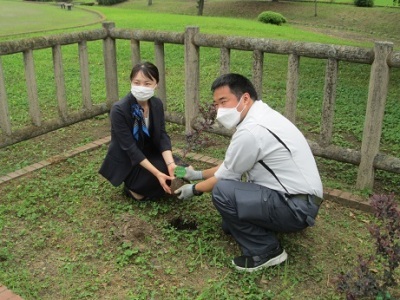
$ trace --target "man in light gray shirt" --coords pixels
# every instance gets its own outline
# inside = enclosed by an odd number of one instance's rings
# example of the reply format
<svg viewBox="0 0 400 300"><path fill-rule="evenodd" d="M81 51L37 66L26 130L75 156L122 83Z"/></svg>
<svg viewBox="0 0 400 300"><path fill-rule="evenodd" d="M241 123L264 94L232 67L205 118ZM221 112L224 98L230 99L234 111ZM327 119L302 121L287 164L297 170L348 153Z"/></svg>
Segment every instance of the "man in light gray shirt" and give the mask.
<svg viewBox="0 0 400 300"><path fill-rule="evenodd" d="M188 199L206 192L212 192L213 204L221 215L224 232L232 235L242 249L242 255L234 258L232 262L236 269L250 272L284 262L287 258L287 253L281 246L275 234L277 232L295 232L313 225L322 200L323 190L321 181L314 157L304 136L293 123L258 99L254 86L245 76L231 73L223 75L215 80L211 88L217 113L217 121L229 130L236 127L222 164L216 167L201 171L186 168L185 178L189 180L204 180L194 184L187 184L175 191L179 199ZM244 174L247 181L241 181Z"/></svg>

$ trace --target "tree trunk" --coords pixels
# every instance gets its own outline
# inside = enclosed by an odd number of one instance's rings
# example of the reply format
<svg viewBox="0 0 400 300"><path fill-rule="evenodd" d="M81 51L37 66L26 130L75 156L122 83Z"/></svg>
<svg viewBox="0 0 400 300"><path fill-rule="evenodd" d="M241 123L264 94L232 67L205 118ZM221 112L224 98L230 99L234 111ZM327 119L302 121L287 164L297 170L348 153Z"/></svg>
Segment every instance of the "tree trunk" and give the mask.
<svg viewBox="0 0 400 300"><path fill-rule="evenodd" d="M197 5L198 11L198 15L201 16L203 15L204 3L205 0L197 0L198 7Z"/></svg>
<svg viewBox="0 0 400 300"><path fill-rule="evenodd" d="M315 0L314 3L314 16L317 17L317 0Z"/></svg>

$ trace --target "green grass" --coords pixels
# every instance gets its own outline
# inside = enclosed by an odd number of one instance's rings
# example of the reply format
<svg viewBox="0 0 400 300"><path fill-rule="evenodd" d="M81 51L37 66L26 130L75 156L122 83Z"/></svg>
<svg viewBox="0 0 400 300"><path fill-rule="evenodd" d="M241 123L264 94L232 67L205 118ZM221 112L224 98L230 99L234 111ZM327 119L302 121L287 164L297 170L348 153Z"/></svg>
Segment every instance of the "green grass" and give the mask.
<svg viewBox="0 0 400 300"><path fill-rule="evenodd" d="M336 43L331 40L332 34L328 31L347 31L361 34L372 40L390 39L399 42L400 30L397 25L400 14L400 8L375 7L371 8L361 8L350 5L334 5L327 3L317 3L317 17L315 17L315 5L313 1L307 2L294 2L290 1L278 2L248 0L244 1L229 0L228 1L206 1L203 15L207 18L200 18L199 22L213 16L222 17L232 17L238 20L242 19L256 21L258 15L263 11L269 10L281 13L289 22L282 27L272 26L260 32L261 36L276 38L285 38L304 41L309 41L308 36L313 39L315 31L309 27L316 27L325 28L330 37L324 34L326 40L322 43ZM176 0L154 1L153 6L147 6L147 0L138 0L121 3L118 7L123 9L136 10L143 12L155 12L195 16L197 12L195 1ZM235 31L229 31L230 22L223 19L223 24L217 24L223 32L225 26L228 26L227 34L238 31L237 35L242 35L241 28L248 27L242 23L235 27ZM344 35L340 44L354 43L355 36L346 39ZM251 27L243 35L258 36L258 30L252 31ZM307 28L308 35L297 32L300 26ZM137 22L134 28L139 28L148 22ZM175 18L171 18L162 25L169 27L169 22L174 22ZM151 22L158 29L158 18ZM211 21L206 25L211 27L215 21ZM115 19L108 14L110 21Z"/></svg>
<svg viewBox="0 0 400 300"><path fill-rule="evenodd" d="M279 235L289 255L288 264L251 274L236 273L230 266L231 257L240 254L236 243L220 230L220 219L207 194L190 201L169 200L144 204L132 203L122 195L121 189L113 187L96 173L105 154L106 146L95 151L82 154L0 186L0 282L26 299L276 299L324 299L338 300L344 297L336 292L335 277L356 264L358 254L369 255L374 247L366 226L374 220L371 215L342 207L330 202L323 204L315 227L298 234ZM266 26L255 21L258 10L273 4L257 2L265 6L250 11L253 5L227 6L223 9L223 1L206 1L207 13L220 14L225 17L195 17L195 1L155 1L152 7L147 7L144 0L135 0L114 8L96 7L90 8L103 14L119 28L136 28L182 32L187 25L198 25L203 33L238 35L332 43L372 47L371 40L354 40L344 28L353 24L350 33L362 33L368 17L359 24L348 17L356 14L349 8L335 11L338 21L323 13L323 5L319 5L321 17L311 19L312 3L279 3L281 11L292 21L283 27ZM92 119L0 150L0 176L109 134L107 115ZM339 145L358 148L360 143L369 77L369 66L340 63L334 141ZM319 131L325 62L302 58L298 109L298 126L312 139ZM20 54L1 57L13 126L19 127L29 122L22 60ZM287 57L267 54L265 58L263 98L272 106L283 112L286 86ZM166 44L168 110L182 112L184 95L182 46ZM399 155L399 70L393 69L381 147L385 152ZM51 50L35 51L35 68L39 77L38 84L40 103L44 110L44 118L51 118L57 113L53 80ZM354 192L355 166L317 159L325 186ZM79 95L79 70L76 45L63 46L68 104L71 111L81 108ZM88 42L92 95L96 104L105 101L104 73L100 42ZM211 97L209 86L218 73L219 50L201 48L201 102L208 103ZM130 52L129 41L117 41L119 88L121 96L129 91ZM232 70L251 76L252 56L250 52L232 51ZM388 21L386 28L381 20L390 20L390 14L385 18L378 15L385 9L376 8L369 10L359 10L360 16L370 12L370 25L387 31L388 36L397 32ZM376 189L381 192L398 191L399 176L378 171ZM221 159L229 139L210 135L211 143L201 152ZM167 124L175 147L184 148L184 128L175 124ZM100 28L98 24L78 28L17 35L2 40ZM177 230L171 226L171 221L178 218L197 223L197 230ZM334 37L309 31L315 23L341 32ZM142 43L142 59L154 60L152 43ZM242 18L236 19L231 16L243 9ZM366 37L382 36L377 32ZM205 167L197 162L192 162L198 167ZM391 295L398 298L398 290Z"/></svg>
<svg viewBox="0 0 400 300"><path fill-rule="evenodd" d="M374 249L365 224L373 220L370 215L342 208L332 203L327 203L321 210L316 226L298 234L281 235L282 243L290 255L287 264L252 274L237 273L230 266L230 259L239 252L233 240L220 229L220 219L207 194L190 201L165 200L158 203L136 204L122 196L120 189L114 188L97 175L97 169L107 148L103 148L95 152L86 153L62 163L41 170L25 178L14 180L10 185L0 186L1 197L0 216L0 265L3 270L0 274L0 281L26 299L239 299L341 299L335 288L334 278L339 272L344 271L357 260L357 253L369 253ZM176 230L170 224L176 217L197 223L197 230Z"/></svg>
<svg viewBox="0 0 400 300"><path fill-rule="evenodd" d="M38 32L69 28L78 28L82 26L86 26L91 23L98 23L102 21L102 16L94 12L81 9L82 8L73 7L71 11L64 9L54 3L41 3L25 1L18 1L4 0L0 2L0 25L1 29L0 37L4 36L21 34L29 32ZM13 22L16 18L19 22Z"/></svg>
<svg viewBox="0 0 400 300"><path fill-rule="evenodd" d="M152 7L144 7L145 0L123 3L117 7L97 7L91 8L107 16L107 20L114 21L119 28L136 28L154 30L168 30L181 33L188 25L200 26L200 31L205 33L274 38L279 39L342 44L372 47L372 43L368 42L338 38L308 31L289 24L282 26L266 25L251 19L206 16L200 17L191 15L163 13L159 12L160 2L155 2ZM335 122L334 143L346 147L358 149L360 146L368 89L370 66L357 64L341 63L337 94ZM298 125L309 138L313 138L319 133L324 81L325 61L301 58L298 112ZM26 87L22 80L24 72L22 57L18 54L2 57L9 107L13 128L18 128L29 123ZM273 107L282 112L284 108L286 88L287 56L266 54L264 68L265 77L262 97ZM167 104L170 111L183 112L184 86L183 47L179 45L167 45L165 50L167 78ZM398 135L400 129L398 103L400 92L397 82L400 75L400 69L392 69L384 126L381 149L386 153L397 155L400 150ZM51 49L35 51L35 69L39 76L37 81L39 97L44 119L53 118L57 113L54 79L48 70L52 70L52 56ZM66 63L65 72L68 106L71 111L81 108L81 100L79 94L80 87L78 55L75 45L63 46L63 59ZM101 42L88 42L92 97L95 103L105 102L105 94L103 60L101 53ZM219 49L202 48L200 53L201 59L201 103L210 103L211 97L209 90L212 80L219 75ZM129 41L117 41L118 59L119 92L122 97L129 91L130 53ZM232 50L231 70L251 77L252 63L252 53ZM277 3L284 14L293 19L296 12L299 16L298 22L307 22L306 16L311 13L309 3L285 3ZM14 164L27 164L36 162L22 154L10 160L7 155L2 155L3 167L0 174L5 174L15 169ZM153 47L152 43L144 42L141 46L143 60L154 60ZM233 13L234 11L220 9L221 1L206 2L210 10L214 6L214 13ZM336 15L342 22L345 18L338 12L319 19L337 25L332 18ZM341 13L354 14L347 6L325 4L335 10L342 8ZM331 182L328 170L325 181L326 186L336 187L343 182ZM256 10L246 2L244 14L256 14L260 7ZM370 12L374 15L385 12L381 8L364 10L360 16ZM178 7L185 12L183 1L177 1L174 6L171 1L165 8ZM99 24L82 28L66 29L65 31L79 31L91 28L100 28ZM353 180L345 182L351 190L354 183L354 176L347 176ZM44 8L54 8L54 5L38 4ZM372 27L382 23L370 21ZM391 185L383 190L394 190ZM61 33L56 30L47 34ZM339 163L338 170L342 170L343 166ZM393 30L388 25L387 32ZM36 33L27 36L43 35ZM347 31L341 35L346 38ZM391 10L397 12L400 16L400 10ZM20 3L16 1L6 3ZM387 19L393 15L389 14Z"/></svg>

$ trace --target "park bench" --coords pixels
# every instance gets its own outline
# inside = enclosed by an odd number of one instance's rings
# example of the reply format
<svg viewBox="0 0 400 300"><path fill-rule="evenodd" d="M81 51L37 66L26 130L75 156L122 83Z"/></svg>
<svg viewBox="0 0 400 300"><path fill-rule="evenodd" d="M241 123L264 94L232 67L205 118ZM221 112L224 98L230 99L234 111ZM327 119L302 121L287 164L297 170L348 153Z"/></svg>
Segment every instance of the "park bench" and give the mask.
<svg viewBox="0 0 400 300"><path fill-rule="evenodd" d="M73 5L74 4L70 3L61 2L60 5L61 9L66 9L71 10Z"/></svg>

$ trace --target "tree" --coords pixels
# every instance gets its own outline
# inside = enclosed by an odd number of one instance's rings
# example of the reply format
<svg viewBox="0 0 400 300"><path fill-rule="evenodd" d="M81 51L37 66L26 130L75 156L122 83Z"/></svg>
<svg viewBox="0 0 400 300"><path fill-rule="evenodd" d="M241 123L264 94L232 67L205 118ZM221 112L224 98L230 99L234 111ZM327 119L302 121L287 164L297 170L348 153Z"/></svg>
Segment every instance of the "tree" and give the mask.
<svg viewBox="0 0 400 300"><path fill-rule="evenodd" d="M314 3L314 16L317 17L317 0L315 0Z"/></svg>
<svg viewBox="0 0 400 300"><path fill-rule="evenodd" d="M204 3L205 0L197 0L198 15L201 16L203 15Z"/></svg>

